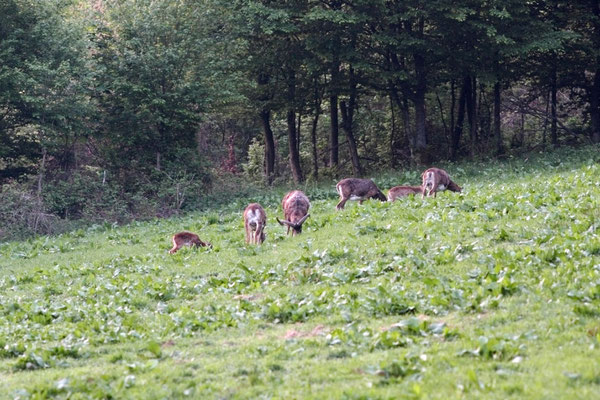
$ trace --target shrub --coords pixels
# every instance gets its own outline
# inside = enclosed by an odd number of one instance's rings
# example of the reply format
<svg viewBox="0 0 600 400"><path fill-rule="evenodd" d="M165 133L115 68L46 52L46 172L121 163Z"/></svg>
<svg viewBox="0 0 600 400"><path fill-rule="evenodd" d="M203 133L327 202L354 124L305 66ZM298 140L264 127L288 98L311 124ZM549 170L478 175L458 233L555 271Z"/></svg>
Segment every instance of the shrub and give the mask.
<svg viewBox="0 0 600 400"><path fill-rule="evenodd" d="M37 194L32 190L32 186L27 183L23 183L11 182L0 187L0 240L4 240L10 238L19 238L41 233L46 234L58 233L65 228L65 224L61 223L60 218L50 212L45 205L43 199L38 198Z"/></svg>
<svg viewBox="0 0 600 400"><path fill-rule="evenodd" d="M254 138L248 149L248 155L247 162L242 165L244 174L248 181L259 184L265 184L264 168L265 158L265 149L263 144L256 138Z"/></svg>

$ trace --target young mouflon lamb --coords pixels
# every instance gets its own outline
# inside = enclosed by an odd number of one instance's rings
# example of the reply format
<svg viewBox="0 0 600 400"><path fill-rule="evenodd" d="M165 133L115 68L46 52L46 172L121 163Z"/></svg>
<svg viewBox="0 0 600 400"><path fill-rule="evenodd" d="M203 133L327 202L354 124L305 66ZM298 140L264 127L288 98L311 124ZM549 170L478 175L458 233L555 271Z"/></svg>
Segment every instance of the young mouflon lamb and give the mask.
<svg viewBox="0 0 600 400"><path fill-rule="evenodd" d="M199 236L191 232L184 232L186 231L175 234L172 238L173 246L169 251L170 255L175 253L184 246L197 247L207 247L211 248L212 246L210 243L200 240Z"/></svg>
<svg viewBox="0 0 600 400"><path fill-rule="evenodd" d="M404 197L411 195L422 194L422 186L397 186L389 189L387 197L388 201L391 202L395 201L397 198Z"/></svg>

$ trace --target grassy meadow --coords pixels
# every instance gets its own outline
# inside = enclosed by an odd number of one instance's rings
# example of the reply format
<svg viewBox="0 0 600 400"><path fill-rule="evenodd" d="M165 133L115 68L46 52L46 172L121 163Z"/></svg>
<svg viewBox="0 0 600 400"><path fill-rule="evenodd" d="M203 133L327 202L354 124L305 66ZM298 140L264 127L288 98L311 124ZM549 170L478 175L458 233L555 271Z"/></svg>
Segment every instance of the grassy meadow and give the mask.
<svg viewBox="0 0 600 400"><path fill-rule="evenodd" d="M302 188L312 200L310 215L300 236L288 237L274 219L283 215L279 203L284 191L276 190L251 199L234 199L225 207L178 218L115 226L96 226L62 235L0 244L0 399L116 399L127 398L160 399L186 398L209 399L397 399L585 399L600 398L600 148L596 146L531 155L526 159L441 165L463 189L463 193L442 192L435 198L408 197L389 204L376 201L348 202L344 211L336 212L335 182ZM242 212L249 201L260 201L268 213L266 242L261 246L245 246ZM186 249L169 256L171 234L189 229L214 245L212 249ZM384 191L397 184L420 184L420 168L374 177Z"/></svg>

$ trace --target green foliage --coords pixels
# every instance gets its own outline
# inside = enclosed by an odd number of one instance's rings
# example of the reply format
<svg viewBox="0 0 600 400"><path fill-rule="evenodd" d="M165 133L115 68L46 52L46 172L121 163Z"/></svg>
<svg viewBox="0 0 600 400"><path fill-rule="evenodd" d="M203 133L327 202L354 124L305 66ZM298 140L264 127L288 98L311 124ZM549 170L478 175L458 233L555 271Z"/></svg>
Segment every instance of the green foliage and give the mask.
<svg viewBox="0 0 600 400"><path fill-rule="evenodd" d="M67 221L63 222L56 216L48 212L44 203L39 200L29 185L14 182L9 184L2 185L0 192L0 240L6 240L9 238L17 238L30 236L37 233L43 232L49 234L60 232L69 228L70 224Z"/></svg>
<svg viewBox="0 0 600 400"><path fill-rule="evenodd" d="M446 0L427 2L319 2L221 1L105 1L101 4L72 1L42 0L32 7L30 0L6 0L0 7L0 109L0 178L4 181L58 168L69 178L73 170L101 169L109 171L115 187L120 187L123 202L142 204L145 211L153 207L143 201L146 195L159 198L160 209L197 208L198 202L181 202L176 188L186 186L189 193L206 192L209 180L218 178L226 133L235 144L232 154L247 160L246 175L258 181L265 167L258 149L259 114L268 113L278 148L269 156L279 156L277 183L288 181L287 161L290 151L283 133L292 114L299 117L298 171L315 161L324 177L339 177L352 171L346 155L350 141L341 140L341 164L329 166L330 102L336 98L348 105L356 99L351 127L358 149L359 161L366 171L470 155L500 153L512 135L515 148L545 144L550 117L545 94L552 80L560 92L559 107L565 111L553 121L560 124L562 142L584 143L600 119L594 89L598 25L591 5L544 2L525 3L518 1L456 4ZM77 215L75 201L60 193L53 200L60 215ZM477 113L459 113L467 87L460 82L469 82ZM494 137L492 108L502 105L502 136ZM214 120L235 121L230 128L205 129ZM311 119L318 117L315 155L312 150ZM502 92L497 104L491 99L494 86ZM167 183L159 183L155 170L163 171ZM64 193L68 178L57 191Z"/></svg>
<svg viewBox="0 0 600 400"><path fill-rule="evenodd" d="M264 145L259 142L258 140L254 139L250 145L248 151L247 162L242 165L243 171L246 178L251 182L262 184L264 184L265 180L264 173L264 153L265 155Z"/></svg>
<svg viewBox="0 0 600 400"><path fill-rule="evenodd" d="M152 167L160 168L170 162L181 161L179 151L196 148L194 132L200 120L201 113L209 101L209 93L200 67L205 64L204 36L197 19L201 10L199 5L188 1L166 2L133 1L129 2L113 1L108 4L105 12L95 14L92 21L96 27L94 61L97 69L102 72L95 82L95 97L103 111L101 132L104 139L100 151L111 167L121 174L127 174L133 166L138 173L149 173Z"/></svg>
<svg viewBox="0 0 600 400"><path fill-rule="evenodd" d="M63 165L71 165L73 147L86 133L86 123L92 109L87 90L91 77L87 54L89 46L80 20L76 18L64 18L72 4L61 1L40 1L34 6L25 0L8 0L0 5L0 63L3 67L0 71L0 106L3 111L0 120L0 166L9 165L3 177L18 177L30 168L29 164L37 162L43 149Z"/></svg>
<svg viewBox="0 0 600 400"><path fill-rule="evenodd" d="M135 175L142 181L125 188L110 172L97 169L75 170L68 174L60 173L48 175L39 198L36 183L33 179L20 183L15 182L0 186L0 238L21 238L41 234L54 234L63 232L78 226L86 226L97 223L124 223L135 219L142 220L181 213L185 210L197 209L208 203L207 189L212 185L201 162L192 156L186 164L166 163L167 172L155 170L149 176ZM179 151L181 158L189 156L189 152Z"/></svg>

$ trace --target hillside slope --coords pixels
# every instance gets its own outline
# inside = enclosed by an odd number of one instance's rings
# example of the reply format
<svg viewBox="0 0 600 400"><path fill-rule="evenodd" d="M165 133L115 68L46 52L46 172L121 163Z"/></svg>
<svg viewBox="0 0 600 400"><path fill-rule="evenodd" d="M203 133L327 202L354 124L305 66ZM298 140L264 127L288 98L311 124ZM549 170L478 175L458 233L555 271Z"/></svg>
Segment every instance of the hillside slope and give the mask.
<svg viewBox="0 0 600 400"><path fill-rule="evenodd" d="M268 214L266 243L259 247L245 245L241 214L247 200L238 200L222 210L120 227L98 226L68 234L0 244L0 398L361 398L516 398L600 398L600 150L597 146L499 163L443 165L463 188L463 193L442 192L435 199L405 198L392 203L350 201L343 211L335 212L337 198L333 188L307 188L312 205L302 236L288 237L274 219L283 215L278 204L280 193L267 193L260 199ZM184 249L175 255L168 255L171 234L186 229L213 243L213 249ZM382 189L401 184L418 184L418 170L376 178Z"/></svg>

